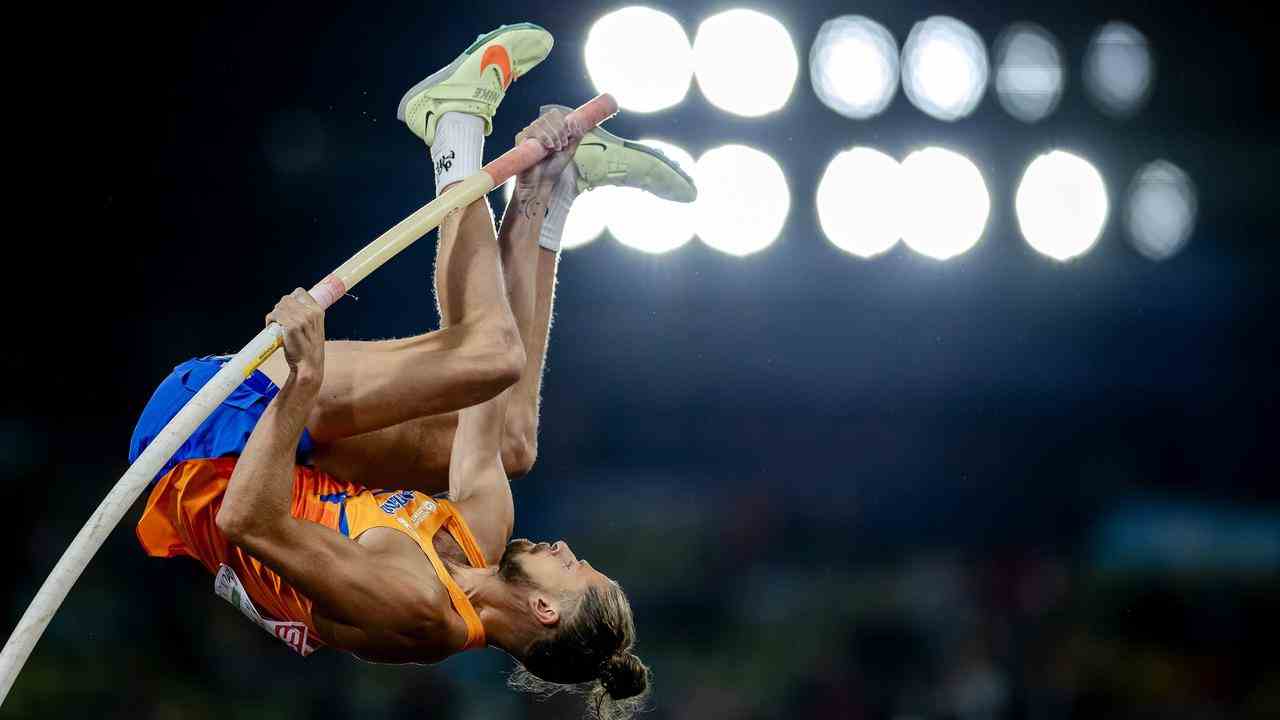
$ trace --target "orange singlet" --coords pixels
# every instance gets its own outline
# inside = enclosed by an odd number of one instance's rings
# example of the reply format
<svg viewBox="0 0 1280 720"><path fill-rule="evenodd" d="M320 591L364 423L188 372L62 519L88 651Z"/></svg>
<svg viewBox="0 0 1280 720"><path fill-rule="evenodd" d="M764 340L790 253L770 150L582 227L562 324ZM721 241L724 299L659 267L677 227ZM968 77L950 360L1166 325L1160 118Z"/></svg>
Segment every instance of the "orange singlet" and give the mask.
<svg viewBox="0 0 1280 720"><path fill-rule="evenodd" d="M315 635L311 600L289 585L280 576L239 547L228 542L217 527L215 520L236 461L234 457L183 461L158 480L151 493L135 532L147 554L157 557L193 556L216 576L215 591L271 633L305 656L322 644ZM388 527L405 533L419 545L450 595L454 607L466 623L468 635L463 650L485 646L484 628L465 594L448 573L431 540L442 526L453 536L474 568L487 565L466 523L451 502L418 492L373 490L346 483L313 468L296 465L292 504L292 516L328 527L354 540L371 527Z"/></svg>

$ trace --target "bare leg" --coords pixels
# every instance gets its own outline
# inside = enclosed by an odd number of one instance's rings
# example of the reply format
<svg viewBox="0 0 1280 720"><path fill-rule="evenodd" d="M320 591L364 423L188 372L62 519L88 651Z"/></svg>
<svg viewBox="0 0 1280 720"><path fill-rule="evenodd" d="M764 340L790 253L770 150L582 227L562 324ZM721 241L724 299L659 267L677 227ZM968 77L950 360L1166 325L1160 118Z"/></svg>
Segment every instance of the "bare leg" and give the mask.
<svg viewBox="0 0 1280 720"><path fill-rule="evenodd" d="M479 242L482 231L492 238L492 220L486 213L483 224L468 215L463 228L470 239L457 247L501 249L503 317L510 319L512 335L518 333L522 353L518 383L498 406L503 408L500 447L505 472L513 478L527 473L535 460L540 386L552 308L558 253L541 250L538 239L556 181L565 173L573 173L571 163L577 141L570 138L562 117L549 114L541 117L524 131L556 151L553 156L519 178L515 197L504 214L499 243ZM431 400L418 395L431 389L393 375L380 379L415 414L388 425L352 432L353 423L339 424L336 436L312 430L317 440L329 443L312 456L318 466L340 477L366 485L390 484L435 492L445 488L458 424L456 413L423 412ZM488 284L478 293L471 288L478 276L455 269L459 259L473 256L451 247L448 238L452 227L446 222L437 259L436 290L444 334L471 321L494 305ZM373 343L393 353L402 349L386 343ZM485 256L483 263L496 267L498 258ZM567 188L574 187L571 174ZM404 401L417 397L417 404Z"/></svg>
<svg viewBox="0 0 1280 720"><path fill-rule="evenodd" d="M499 241L505 285L525 352L526 366L517 384L511 389L502 441L502 460L508 476L515 478L527 473L536 459L536 443L540 389L552 315L558 254L537 246L541 215L535 202L523 204L515 198L504 213ZM381 430L334 441L317 448L313 458L318 466L340 478L367 485L390 484L434 493L447 490L450 459L458 414L452 412L416 418ZM450 323L449 293L442 290L437 273L438 301L445 324Z"/></svg>
<svg viewBox="0 0 1280 720"><path fill-rule="evenodd" d="M438 331L400 340L373 342L333 341L326 347L326 375L320 397L306 427L319 445L393 426L416 418L452 411L488 400L516 381L526 361L506 295L488 201L480 200L450 215L442 226L437 258L437 294L451 312L447 326ZM281 370L277 363L263 369L274 380Z"/></svg>
<svg viewBox="0 0 1280 720"><path fill-rule="evenodd" d="M559 251L549 251L536 245L537 230L529 238L529 247L520 251L525 257L525 280L532 274L532 297L525 297L523 303L517 303L513 292L513 305L526 355L526 366L520 379L511 391L511 399L507 408L505 432L503 440L503 461L511 477L518 477L528 472L535 463L537 455L537 440L542 382L552 320L559 255ZM504 263L508 247L504 245Z"/></svg>

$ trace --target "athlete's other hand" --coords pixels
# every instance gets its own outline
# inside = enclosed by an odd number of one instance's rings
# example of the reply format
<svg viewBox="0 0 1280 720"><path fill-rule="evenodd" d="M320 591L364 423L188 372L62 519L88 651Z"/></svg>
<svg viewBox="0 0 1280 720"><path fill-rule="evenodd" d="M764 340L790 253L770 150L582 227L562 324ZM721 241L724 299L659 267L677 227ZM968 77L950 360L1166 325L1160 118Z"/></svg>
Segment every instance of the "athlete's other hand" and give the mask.
<svg viewBox="0 0 1280 720"><path fill-rule="evenodd" d="M285 357L291 373L291 380L312 388L318 388L323 378L325 349L324 310L306 290L297 287L291 294L282 297L275 307L266 317L267 324L274 322L279 323L283 329L283 341Z"/></svg>
<svg viewBox="0 0 1280 720"><path fill-rule="evenodd" d="M549 152L545 159L517 177L517 191L549 191L571 161L581 137L572 130L566 120L567 112L557 108L551 108L518 134L516 138L517 145L528 139L534 139L541 143Z"/></svg>

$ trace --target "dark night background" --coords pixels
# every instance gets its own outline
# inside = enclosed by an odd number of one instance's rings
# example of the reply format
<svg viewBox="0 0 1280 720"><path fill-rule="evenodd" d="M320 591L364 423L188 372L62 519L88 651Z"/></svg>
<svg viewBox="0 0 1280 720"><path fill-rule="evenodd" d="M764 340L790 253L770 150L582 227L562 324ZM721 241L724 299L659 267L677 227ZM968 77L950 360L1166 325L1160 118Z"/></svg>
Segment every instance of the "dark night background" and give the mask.
<svg viewBox="0 0 1280 720"><path fill-rule="evenodd" d="M695 242L667 255L643 255L606 237L564 256L546 381L538 467L515 485L518 533L567 540L628 588L638 617L639 653L655 671L654 718L1224 718L1280 716L1275 610L1280 599L1280 495L1272 418L1277 410L1274 185L1277 107L1268 71L1276 30L1246 6L1121 2L744 3L781 19L795 41L802 68L788 105L761 119L735 118L711 106L695 88L672 110L618 116L609 127L625 137L661 136L697 154L728 141L752 144L779 159L792 193L791 213L776 244L740 259ZM44 48L11 68L27 131L10 136L11 150L29 160L12 213L43 228L25 238L43 264L16 263L0 442L6 493L4 625L10 629L72 536L122 471L132 424L155 384L182 358L240 348L281 293L311 283L434 194L426 148L394 118L401 93L498 23L533 20L556 34L554 54L507 94L485 153L494 158L545 101L575 104L594 94L581 57L587 29L610 5L533 0L520 4L187 4L57 9L9 29ZM490 650L430 668L373 666L330 650L300 661L226 607L196 563L146 559L131 534L137 507L80 579L0 711L4 717L572 718L574 702L533 703L503 688L507 660ZM857 123L826 110L808 85L807 49L821 21L846 12L872 16L902 40L914 21L941 12L971 23L988 44L1013 20L1035 20L1057 35L1069 66L1066 93L1056 114L1030 127L1008 117L990 94L972 116L952 124L927 118L899 93L883 116ZM836 151L862 143L897 156L934 141L962 150L980 164L993 200L987 231L973 251L942 264L899 247L868 262L843 253L821 236L813 203L817 178ZM1027 160L1053 146L1080 152L1097 164L1111 192L1112 216L1095 250L1065 265L1035 254L1019 236L1011 196ZM374 274L327 315L330 337L376 338L418 333L436 324L430 287L433 234ZM1181 165L1198 185L1200 215L1189 246L1169 262L1151 262L1131 249L1119 218L1123 189L1138 166L1161 156ZM1145 32L1156 54L1156 88L1146 109L1130 120L1109 119L1087 102L1078 71L1091 32L1118 17ZM690 29L728 2L655 3Z"/></svg>

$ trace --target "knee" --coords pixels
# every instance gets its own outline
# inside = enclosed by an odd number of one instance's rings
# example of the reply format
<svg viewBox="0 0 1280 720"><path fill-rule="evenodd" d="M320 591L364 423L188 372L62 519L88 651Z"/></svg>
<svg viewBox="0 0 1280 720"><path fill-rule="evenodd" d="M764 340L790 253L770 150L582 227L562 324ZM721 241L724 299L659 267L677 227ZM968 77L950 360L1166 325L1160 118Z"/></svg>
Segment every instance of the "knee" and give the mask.
<svg viewBox="0 0 1280 720"><path fill-rule="evenodd" d="M513 325L509 332L503 333L495 361L495 372L499 383L504 389L516 384L520 380L526 365L526 353L517 330Z"/></svg>
<svg viewBox="0 0 1280 720"><path fill-rule="evenodd" d="M514 480L525 476L532 470L537 458L537 441L535 436L506 432L504 436L502 448L502 460L504 469L509 479Z"/></svg>
<svg viewBox="0 0 1280 720"><path fill-rule="evenodd" d="M500 392L518 382L524 370L526 362L525 351L519 335L519 331L509 313L501 313L498 317L486 319L478 323L475 344L478 350L478 359L477 368L483 375L486 382L494 385Z"/></svg>

